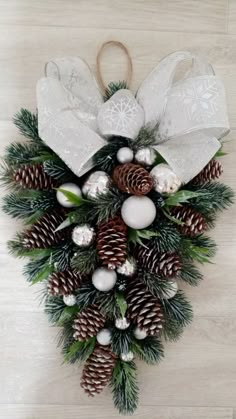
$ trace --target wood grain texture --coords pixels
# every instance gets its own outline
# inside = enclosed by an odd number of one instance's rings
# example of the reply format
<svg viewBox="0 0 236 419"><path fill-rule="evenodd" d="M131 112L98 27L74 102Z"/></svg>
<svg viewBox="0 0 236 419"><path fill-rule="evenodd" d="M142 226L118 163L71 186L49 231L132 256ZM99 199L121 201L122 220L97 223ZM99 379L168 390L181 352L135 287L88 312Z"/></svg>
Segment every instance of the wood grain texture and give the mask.
<svg viewBox="0 0 236 419"><path fill-rule="evenodd" d="M45 61L57 56L80 54L95 69L95 57L101 43L110 39L117 39L127 44L133 59L134 73L132 86L134 90L157 62L164 56L177 49L188 49L206 55L226 85L232 133L226 138L225 149L229 154L223 158L224 172L222 179L236 190L235 160L236 152L236 0L94 0L90 2L83 0L43 0L36 2L29 0L0 0L0 155L11 141L22 140L11 122L12 115L23 106L35 110L35 83L42 74ZM236 405L236 292L235 269L236 234L236 206L220 215L218 224L211 234L217 242L219 249L213 264L202 267L205 278L199 288L183 287L193 306L195 314L193 323L186 329L181 341L165 345L165 360L157 367L149 367L139 362L140 406L134 418L145 419L231 419ZM1 212L0 226L0 417L6 419L62 419L119 418L113 407L109 388L97 399L88 399L80 388L80 366L63 365L60 350L56 347L58 329L50 327L39 303L41 287L29 287L22 276L23 260L15 261L7 252L6 242L22 227L20 222L14 222ZM106 51L102 66L106 80L122 79L124 58L115 51Z"/></svg>

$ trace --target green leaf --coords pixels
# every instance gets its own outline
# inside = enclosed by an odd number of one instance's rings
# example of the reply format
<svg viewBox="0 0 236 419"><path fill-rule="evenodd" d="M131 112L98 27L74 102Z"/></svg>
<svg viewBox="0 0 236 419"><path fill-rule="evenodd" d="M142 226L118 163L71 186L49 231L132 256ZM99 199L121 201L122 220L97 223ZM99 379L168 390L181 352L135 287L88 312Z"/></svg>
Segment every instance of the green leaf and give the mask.
<svg viewBox="0 0 236 419"><path fill-rule="evenodd" d="M156 237L159 236L159 233L154 231L148 230L135 230L131 228L129 228L128 233L128 242L131 242L135 244L139 244L145 247L144 243L143 243L142 239L150 240L152 237Z"/></svg>
<svg viewBox="0 0 236 419"><path fill-rule="evenodd" d="M32 281L31 284L33 285L46 279L53 271L53 266L51 264L47 264L41 271L39 271Z"/></svg>
<svg viewBox="0 0 236 419"><path fill-rule="evenodd" d="M165 201L165 205L168 206L178 206L182 204L183 203L187 203L191 199L201 196L201 192L196 192L185 190L181 190L172 195L168 196L168 197Z"/></svg>
<svg viewBox="0 0 236 419"><path fill-rule="evenodd" d="M65 307L61 314L60 318L58 322L58 326L62 326L65 322L70 321L73 316L80 311L77 305L74 306L70 307Z"/></svg>
<svg viewBox="0 0 236 419"><path fill-rule="evenodd" d="M178 225L183 225L185 224L181 221L170 215L169 209L162 208L162 211L163 213L169 220Z"/></svg>
<svg viewBox="0 0 236 419"><path fill-rule="evenodd" d="M55 190L62 192L69 202L73 204L74 206L78 207L84 203L85 201L84 199L80 197L75 194L74 193L62 188L58 188Z"/></svg>
<svg viewBox="0 0 236 419"><path fill-rule="evenodd" d="M117 305L120 311L121 316L122 318L124 317L128 306L123 294L118 292L115 295Z"/></svg>
<svg viewBox="0 0 236 419"><path fill-rule="evenodd" d="M214 156L214 158L221 157L226 155L229 153L224 152L223 149L223 144L219 150L218 150Z"/></svg>
<svg viewBox="0 0 236 419"><path fill-rule="evenodd" d="M95 337L92 338L86 341L76 341L71 344L64 356L65 363L66 362L70 362L76 357L84 360L88 358L92 353L94 349L96 341Z"/></svg>

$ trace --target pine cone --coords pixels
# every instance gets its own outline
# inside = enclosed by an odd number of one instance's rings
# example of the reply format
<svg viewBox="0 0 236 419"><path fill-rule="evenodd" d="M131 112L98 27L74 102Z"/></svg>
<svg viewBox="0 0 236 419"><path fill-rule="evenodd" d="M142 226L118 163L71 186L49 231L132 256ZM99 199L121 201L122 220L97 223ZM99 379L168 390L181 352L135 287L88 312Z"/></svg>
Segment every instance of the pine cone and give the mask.
<svg viewBox="0 0 236 419"><path fill-rule="evenodd" d="M64 221L64 213L55 210L51 212L46 214L42 217L34 224L32 225L30 229L26 230L23 234L22 244L25 249L43 248L47 248L57 244L61 241L68 237L68 232L71 230L67 228L56 232L55 231L60 224Z"/></svg>
<svg viewBox="0 0 236 419"><path fill-rule="evenodd" d="M81 311L77 316L74 321L73 327L75 331L73 337L77 340L82 341L86 340L90 337L96 336L99 330L103 328L106 320L105 316L101 314L96 305L90 305Z"/></svg>
<svg viewBox="0 0 236 419"><path fill-rule="evenodd" d="M163 324L163 318L164 318L160 302L146 289L144 284L137 279L130 282L127 291L126 299L128 306L127 313L127 317L137 325L141 329L146 331L148 335L155 335L159 333L162 328Z"/></svg>
<svg viewBox="0 0 236 419"><path fill-rule="evenodd" d="M44 171L43 165L39 164L32 165L24 165L16 169L13 173L13 180L23 188L33 189L38 190L49 190L55 188L58 184L58 182L50 176Z"/></svg>
<svg viewBox="0 0 236 419"><path fill-rule="evenodd" d="M82 280L81 275L77 272L69 269L61 272L56 272L50 275L48 281L47 286L49 294L55 296L64 296L72 294L75 290L79 288Z"/></svg>
<svg viewBox="0 0 236 419"><path fill-rule="evenodd" d="M183 225L179 225L179 229L182 234L186 235L191 236L202 233L207 227L206 221L205 220L201 214L190 207L186 206L178 206L172 208L171 213L172 216L184 223Z"/></svg>
<svg viewBox="0 0 236 419"><path fill-rule="evenodd" d="M123 221L118 215L113 218L111 218L106 222L101 223L98 227L97 240L97 247L99 258L102 260L103 264L113 268L120 266L125 261L127 253L127 227Z"/></svg>
<svg viewBox="0 0 236 419"><path fill-rule="evenodd" d="M213 159L202 169L202 171L191 181L195 184L200 184L200 185L216 179L220 177L223 172L223 169L221 163Z"/></svg>
<svg viewBox="0 0 236 419"><path fill-rule="evenodd" d="M121 192L129 193L135 195L145 195L150 192L153 186L153 180L148 171L141 166L131 163L127 163L120 165L116 166L113 172L113 180L116 185Z"/></svg>
<svg viewBox="0 0 236 419"><path fill-rule="evenodd" d="M88 359L84 367L81 379L81 386L84 390L89 396L94 396L95 394L99 394L108 383L108 382L111 377L114 366L117 358L115 354L108 347L97 345L92 353Z"/></svg>
<svg viewBox="0 0 236 419"><path fill-rule="evenodd" d="M135 254L138 264L147 271L154 273L160 276L169 278L175 276L177 276L181 268L181 259L177 253L158 253L154 247L150 249L142 246L138 246L135 250Z"/></svg>

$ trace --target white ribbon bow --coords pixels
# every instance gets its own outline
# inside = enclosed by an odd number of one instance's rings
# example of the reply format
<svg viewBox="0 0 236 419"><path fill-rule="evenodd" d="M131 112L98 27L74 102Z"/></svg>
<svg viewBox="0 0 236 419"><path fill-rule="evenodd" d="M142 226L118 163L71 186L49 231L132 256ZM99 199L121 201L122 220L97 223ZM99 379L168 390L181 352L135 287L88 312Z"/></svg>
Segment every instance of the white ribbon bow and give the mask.
<svg viewBox="0 0 236 419"><path fill-rule="evenodd" d="M229 132L229 126L224 87L220 79L216 77L211 66L203 60L187 51L179 51L164 58L142 83L135 98L128 89L119 90L108 101L104 102L96 82L87 64L80 57L69 57L49 62L46 66L46 76L38 81L37 88L37 96L39 127L39 134L46 144L55 151L77 176L81 176L93 167L93 156L99 149L105 145L107 136L118 135L132 139L136 138L142 126L147 125L156 129L157 143L154 147L168 163L184 184L197 175L210 160L221 146L219 140ZM174 82L174 78L179 62L192 59L192 68L181 80Z"/></svg>

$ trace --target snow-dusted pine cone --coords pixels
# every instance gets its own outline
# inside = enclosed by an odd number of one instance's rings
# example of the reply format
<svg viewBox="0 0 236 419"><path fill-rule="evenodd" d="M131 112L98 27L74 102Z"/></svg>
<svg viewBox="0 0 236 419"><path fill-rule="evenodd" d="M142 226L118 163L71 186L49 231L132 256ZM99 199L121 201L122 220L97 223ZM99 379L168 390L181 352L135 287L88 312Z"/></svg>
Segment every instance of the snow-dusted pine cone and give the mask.
<svg viewBox="0 0 236 419"><path fill-rule="evenodd" d="M153 180L148 171L141 166L131 163L127 163L116 166L113 172L113 180L116 185L121 192L129 193L135 195L146 195L152 188L153 184Z"/></svg>
<svg viewBox="0 0 236 419"><path fill-rule="evenodd" d="M73 327L75 331L73 335L74 339L81 341L87 340L89 338L97 335L98 331L103 328L106 320L105 316L99 311L96 305L91 305L81 311L74 320Z"/></svg>
<svg viewBox="0 0 236 419"><path fill-rule="evenodd" d="M27 230L23 233L22 242L22 246L26 249L43 248L47 248L57 244L67 238L69 229L64 229L59 231L55 231L64 220L64 213L55 210L48 213L43 216L34 224Z"/></svg>
<svg viewBox="0 0 236 419"><path fill-rule="evenodd" d="M82 278L80 274L77 272L70 269L67 269L67 270L59 272L55 272L50 275L48 281L47 285L48 291L49 294L55 296L66 296L71 294L77 289L80 287Z"/></svg>
<svg viewBox="0 0 236 419"><path fill-rule="evenodd" d="M182 234L186 235L191 236L202 233L203 231L207 229L207 225L205 220L203 216L198 212L190 207L186 206L176 206L178 207L173 207L171 211L171 215L175 217L175 218L183 223L182 225L179 225L179 229Z"/></svg>
<svg viewBox="0 0 236 419"><path fill-rule="evenodd" d="M81 379L81 386L84 390L89 396L93 396L100 393L108 383L111 377L115 364L117 358L115 354L106 346L97 345L92 353L88 359L84 367Z"/></svg>
<svg viewBox="0 0 236 419"><path fill-rule="evenodd" d="M104 265L114 268L120 266L125 261L127 253L127 227L123 221L119 216L115 216L107 221L102 223L98 226L97 239L97 248L99 257Z"/></svg>
<svg viewBox="0 0 236 419"><path fill-rule="evenodd" d="M13 178L14 182L18 184L23 188L39 190L49 190L54 188L58 186L58 182L50 176L44 171L43 165L39 164L35 164L33 165L25 165L21 166L13 171Z"/></svg>
<svg viewBox="0 0 236 419"><path fill-rule="evenodd" d="M126 299L128 306L127 313L127 317L141 329L146 331L148 335L157 335L161 330L163 326L163 321L164 317L161 305L158 299L157 299L148 291L143 283L139 279L135 279L130 281L126 292Z"/></svg>
<svg viewBox="0 0 236 419"><path fill-rule="evenodd" d="M223 169L221 164L219 161L212 159L202 170L192 181L195 184L203 184L208 182L219 178L223 172Z"/></svg>
<svg viewBox="0 0 236 419"><path fill-rule="evenodd" d="M137 246L135 250L135 256L140 267L149 272L154 273L161 277L165 277L169 278L175 276L177 276L181 268L181 259L177 253L170 253L166 252L164 253L158 253L154 247L150 249L146 247L142 246Z"/></svg>

